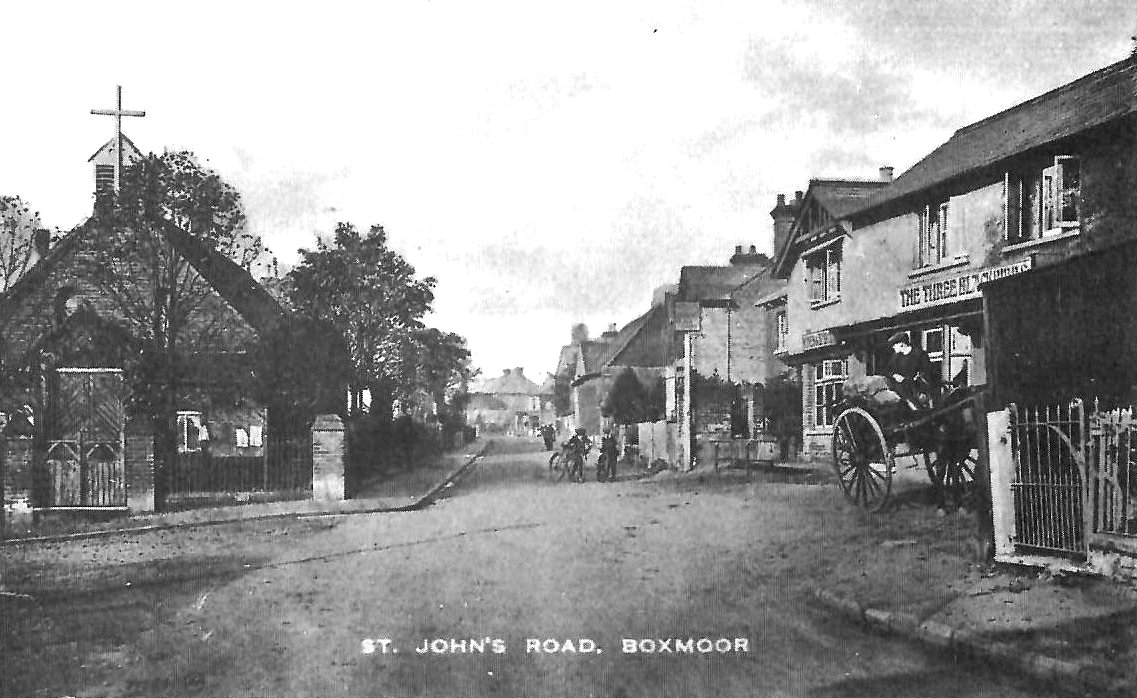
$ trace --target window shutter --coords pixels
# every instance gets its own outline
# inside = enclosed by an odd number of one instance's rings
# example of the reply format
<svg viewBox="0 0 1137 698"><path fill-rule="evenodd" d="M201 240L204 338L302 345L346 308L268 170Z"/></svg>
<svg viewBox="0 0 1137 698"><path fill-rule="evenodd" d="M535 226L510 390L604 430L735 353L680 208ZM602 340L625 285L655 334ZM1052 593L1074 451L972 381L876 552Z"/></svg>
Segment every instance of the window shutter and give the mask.
<svg viewBox="0 0 1137 698"><path fill-rule="evenodd" d="M1004 229L1003 234L1004 240L1017 240L1022 238L1022 224L1021 220L1022 200L1022 180L1008 172L1004 178Z"/></svg>
<svg viewBox="0 0 1137 698"><path fill-rule="evenodd" d="M1068 156L1060 156L1055 158L1056 179L1055 184L1057 194L1056 207L1056 223L1066 227L1077 226L1079 221L1080 175L1080 163L1078 157Z"/></svg>
<svg viewBox="0 0 1137 698"><path fill-rule="evenodd" d="M938 248L937 261L941 261L947 258L949 250L948 243L948 221L949 205L946 201L940 204L938 217L939 219L939 239L937 243Z"/></svg>
<svg viewBox="0 0 1137 698"><path fill-rule="evenodd" d="M816 379L813 364L805 364L803 367L803 388L802 392L803 404L803 425L806 431L813 429L815 425L815 418L814 405L815 399L814 395Z"/></svg>
<svg viewBox="0 0 1137 698"><path fill-rule="evenodd" d="M1042 201L1041 232L1045 232L1057 227L1056 208L1056 190L1058 174L1058 166L1053 166L1043 169L1041 189L1042 193Z"/></svg>

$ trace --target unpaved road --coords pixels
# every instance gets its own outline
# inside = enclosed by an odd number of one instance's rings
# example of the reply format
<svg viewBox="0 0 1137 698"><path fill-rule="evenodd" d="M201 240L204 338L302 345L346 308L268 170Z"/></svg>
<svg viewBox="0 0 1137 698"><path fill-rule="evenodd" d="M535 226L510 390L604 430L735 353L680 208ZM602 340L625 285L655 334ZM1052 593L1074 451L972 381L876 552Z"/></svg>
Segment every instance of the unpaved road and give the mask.
<svg viewBox="0 0 1137 698"><path fill-rule="evenodd" d="M560 698L595 696L844 696L885 697L1048 696L1051 690L981 664L960 662L832 618L811 606L802 590L814 582L861 594L921 593L933 602L941 590L918 588L927 581L906 572L900 580L871 565L858 546L918 527L938 545L965 545L957 525L917 510L884 519L850 511L832 484L809 484L814 477L756 475L753 481L725 478L573 484L548 482L536 444L504 441L441 503L421 512L223 526L58 544L0 549L7 588L33 598L0 597L0 696L514 696ZM696 652L625 653L623 638L696 640ZM415 646L439 638L483 641L485 653L416 653ZM576 652L526 652L527 638L561 650L570 639ZM730 652L697 652L701 638L724 640ZM581 638L592 641L600 652L580 652Z"/></svg>

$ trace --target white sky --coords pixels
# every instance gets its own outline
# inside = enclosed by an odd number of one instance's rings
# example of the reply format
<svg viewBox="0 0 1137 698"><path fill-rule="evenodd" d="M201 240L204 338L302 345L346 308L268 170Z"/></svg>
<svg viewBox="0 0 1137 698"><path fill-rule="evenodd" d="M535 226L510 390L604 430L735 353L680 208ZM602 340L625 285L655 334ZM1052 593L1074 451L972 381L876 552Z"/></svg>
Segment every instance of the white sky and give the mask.
<svg viewBox="0 0 1137 698"><path fill-rule="evenodd" d="M0 102L0 194L18 194L40 211L46 225L69 229L90 213L93 176L87 158L113 134L113 119L89 115L90 108L113 108L115 84L124 85L124 108L146 110L144 119L124 119L124 130L142 150L191 149L244 194L251 226L286 263L344 219L363 229L380 222L419 273L439 277L432 325L464 335L487 376L518 365L536 380L552 368L574 322L585 321L596 335L611 321L622 325L648 308L653 287L676 281L681 265L725 263L737 243L771 252L771 210L776 193L805 189L811 176L873 177L883 163L901 172L962 126L1124 57L1137 24L1137 4L1129 0L984 2L899 0L849 2L728 0L545 3L480 0L379 3L242 3L232 1L179 3L12 3L3 8L0 56L6 79Z"/></svg>

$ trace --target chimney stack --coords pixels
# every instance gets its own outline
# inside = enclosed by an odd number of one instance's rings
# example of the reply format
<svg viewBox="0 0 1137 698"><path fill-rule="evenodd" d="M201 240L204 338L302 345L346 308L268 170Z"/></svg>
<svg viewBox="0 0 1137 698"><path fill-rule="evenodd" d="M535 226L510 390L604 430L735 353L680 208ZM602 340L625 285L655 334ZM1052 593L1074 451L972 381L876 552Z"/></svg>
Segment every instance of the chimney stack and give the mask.
<svg viewBox="0 0 1137 698"><path fill-rule="evenodd" d="M523 368L524 367L517 367L515 368L514 369L514 373L519 376L524 377Z"/></svg>
<svg viewBox="0 0 1137 698"><path fill-rule="evenodd" d="M757 255L756 245L750 245L748 254L752 256Z"/></svg>
<svg viewBox="0 0 1137 698"><path fill-rule="evenodd" d="M505 369L503 369L503 376L509 376L511 373L511 369L507 368Z"/></svg>
<svg viewBox="0 0 1137 698"><path fill-rule="evenodd" d="M38 228L33 232L33 242L35 251L39 258L45 257L48 253L51 241L51 234L49 229Z"/></svg>
<svg viewBox="0 0 1137 698"><path fill-rule="evenodd" d="M795 193L795 205L800 206L803 199L803 191L797 190Z"/></svg>
<svg viewBox="0 0 1137 698"><path fill-rule="evenodd" d="M785 194L777 195L776 206L769 212L774 221L774 255L776 259L787 243L793 222L801 205L802 192L797 190L793 204L787 205Z"/></svg>
<svg viewBox="0 0 1137 698"><path fill-rule="evenodd" d="M891 166L881 166L879 169L879 175L880 181L885 182L892 182L893 178L894 168Z"/></svg>

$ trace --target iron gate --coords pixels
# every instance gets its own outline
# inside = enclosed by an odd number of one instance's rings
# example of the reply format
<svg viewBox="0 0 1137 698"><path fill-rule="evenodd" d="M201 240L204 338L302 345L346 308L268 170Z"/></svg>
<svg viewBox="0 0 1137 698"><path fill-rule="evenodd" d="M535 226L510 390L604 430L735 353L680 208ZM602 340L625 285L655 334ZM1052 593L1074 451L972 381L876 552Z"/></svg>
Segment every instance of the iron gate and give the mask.
<svg viewBox="0 0 1137 698"><path fill-rule="evenodd" d="M1009 406L1010 420L1010 443L1014 466L1011 484L1014 505L1015 533L1013 540L1016 549L1082 557L1088 554L1086 487L1087 477L1086 452L1087 431L1083 404L1080 399L1067 405L1038 408L1019 408L1013 404Z"/></svg>
<svg viewBox="0 0 1137 698"><path fill-rule="evenodd" d="M124 444L123 377L120 369L94 369L60 368L51 375L47 395L48 400L45 427L46 461L44 491L47 506L54 507L126 507Z"/></svg>
<svg viewBox="0 0 1137 698"><path fill-rule="evenodd" d="M1132 407L1105 411L1095 409L1089 420L1089 463L1093 475L1089 490L1089 500L1093 538L1117 537L1129 540L1137 536L1137 439L1134 434L1137 424Z"/></svg>

